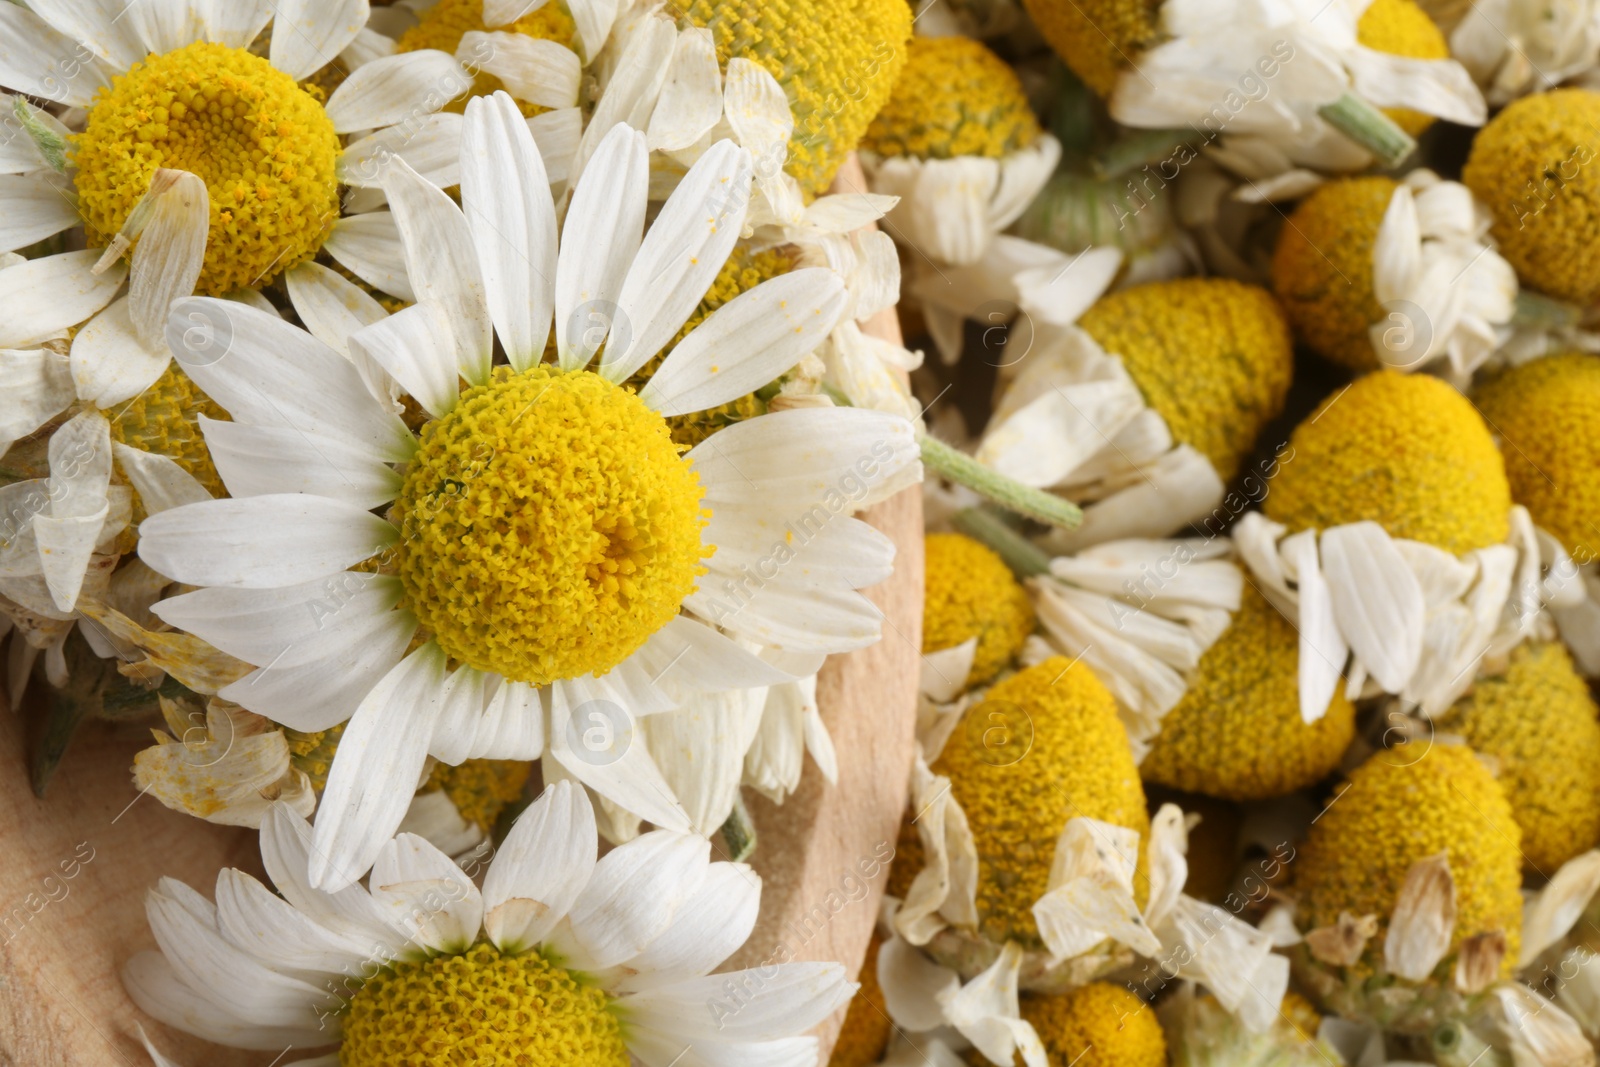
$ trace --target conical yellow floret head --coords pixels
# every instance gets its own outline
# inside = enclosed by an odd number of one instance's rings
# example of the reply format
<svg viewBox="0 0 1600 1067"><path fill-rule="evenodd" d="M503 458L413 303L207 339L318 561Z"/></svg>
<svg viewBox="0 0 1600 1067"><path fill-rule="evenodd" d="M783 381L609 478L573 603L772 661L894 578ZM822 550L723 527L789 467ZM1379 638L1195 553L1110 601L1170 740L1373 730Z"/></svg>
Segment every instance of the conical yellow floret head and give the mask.
<svg viewBox="0 0 1600 1067"><path fill-rule="evenodd" d="M1503 676L1483 678L1436 723L1439 731L1462 735L1473 749L1497 760L1500 783L1522 832L1522 852L1526 867L1548 877L1569 859L1600 844L1600 711L1563 645L1543 642L1518 646Z"/></svg>
<svg viewBox="0 0 1600 1067"><path fill-rule="evenodd" d="M1358 42L1365 47L1387 54L1423 60L1449 59L1450 49L1444 35L1426 11L1413 0L1373 0L1357 23ZM1434 116L1410 109L1385 109L1385 114L1415 138L1435 122Z"/></svg>
<svg viewBox="0 0 1600 1067"><path fill-rule="evenodd" d="M1595 129L1600 126L1600 93L1582 89L1562 89L1525 96L1504 108L1477 134L1461 178L1495 219L1491 231L1501 255L1514 267L1522 283L1545 294L1587 306L1600 300L1600 168L1595 167Z"/></svg>
<svg viewBox="0 0 1600 1067"><path fill-rule="evenodd" d="M1045 892L1056 841L1070 817L1085 816L1131 829L1147 840L1150 820L1132 750L1110 693L1083 663L1054 656L993 686L984 702L969 710L932 769L950 779L951 794L964 809L980 859L976 898L981 935L997 946L1014 939L1025 949L1043 949L1031 908ZM1142 900L1148 887L1142 871L1135 879L1136 899Z"/></svg>
<svg viewBox="0 0 1600 1067"><path fill-rule="evenodd" d="M1016 72L982 43L963 36L912 37L906 62L887 103L873 120L860 146L883 157L908 156L923 159L948 159L966 155L998 159L1033 144L1041 132Z"/></svg>
<svg viewBox="0 0 1600 1067"><path fill-rule="evenodd" d="M1280 413L1292 378L1292 346L1287 322L1273 297L1260 287L1220 278L1189 278L1143 285L1104 296L1078 322L1108 353L1119 356L1147 402L1165 421L1175 441L1191 445L1211 461L1224 482L1230 481L1252 449L1263 426Z"/></svg>
<svg viewBox="0 0 1600 1067"><path fill-rule="evenodd" d="M1506 541L1511 496L1502 459L1483 419L1467 399L1440 379L1380 369L1329 396L1312 415L1295 429L1262 505L1267 516L1294 529L1320 529L1367 520L1378 522L1393 537L1422 541L1458 555Z"/></svg>
<svg viewBox="0 0 1600 1067"><path fill-rule="evenodd" d="M736 56L756 62L773 74L789 99L795 123L785 170L810 194L824 192L847 155L855 149L875 115L883 108L905 63L907 46L912 34L910 5L902 0L810 0L801 4L768 0L689 0L680 7L694 25L711 28L721 64Z"/></svg>
<svg viewBox="0 0 1600 1067"><path fill-rule="evenodd" d="M1341 912L1378 918L1379 931L1368 943L1368 954L1380 954L1385 930L1407 874L1417 862L1446 853L1456 892L1457 918L1451 942L1452 953L1467 937L1498 932L1507 938L1507 950L1502 965L1508 974L1517 957L1522 917L1520 832L1503 789L1479 757L1468 747L1435 739L1377 752L1353 772L1316 821L1290 867L1298 903L1296 919L1303 930L1335 925Z"/></svg>
<svg viewBox="0 0 1600 1067"><path fill-rule="evenodd" d="M1094 982L1054 995L1023 997L1019 1005L1023 1019L1032 1024L1044 1046L1048 1062L1079 1067L1165 1067L1167 1060L1166 1040L1154 1009L1125 987L1107 982Z"/></svg>
<svg viewBox="0 0 1600 1067"><path fill-rule="evenodd" d="M1336 179L1324 184L1299 204L1280 233L1272 261L1272 283L1299 340L1320 355L1353 370L1365 372L1379 367L1369 334L1370 325L1383 319L1384 311L1373 292L1374 248L1381 223L1398 184L1388 177L1374 176Z"/></svg>
<svg viewBox="0 0 1600 1067"><path fill-rule="evenodd" d="M1587 562L1600 558L1600 356L1575 352L1537 359L1493 376L1476 391L1475 400L1499 438L1513 500L1527 508L1535 523L1557 537L1577 561Z"/></svg>
<svg viewBox="0 0 1600 1067"><path fill-rule="evenodd" d="M922 650L924 654L951 648L976 637L978 644L965 686L986 683L1011 661L1032 631L1036 618L1028 595L999 556L981 543L957 533L934 533L925 538L925 591Z"/></svg>
<svg viewBox="0 0 1600 1067"><path fill-rule="evenodd" d="M1237 801L1271 799L1314 784L1335 770L1354 733L1354 708L1339 688L1322 718L1307 725L1300 714L1298 691L1299 633L1255 588L1247 586L1231 626L1202 657L1195 676L1181 701L1162 719L1161 730L1140 768L1145 781Z"/></svg>
<svg viewBox="0 0 1600 1067"><path fill-rule="evenodd" d="M1140 54L1158 42L1160 37L1159 0L1024 0L1026 8L1046 40L1067 65L1090 89L1103 98L1110 98L1121 72L1136 63Z"/></svg>

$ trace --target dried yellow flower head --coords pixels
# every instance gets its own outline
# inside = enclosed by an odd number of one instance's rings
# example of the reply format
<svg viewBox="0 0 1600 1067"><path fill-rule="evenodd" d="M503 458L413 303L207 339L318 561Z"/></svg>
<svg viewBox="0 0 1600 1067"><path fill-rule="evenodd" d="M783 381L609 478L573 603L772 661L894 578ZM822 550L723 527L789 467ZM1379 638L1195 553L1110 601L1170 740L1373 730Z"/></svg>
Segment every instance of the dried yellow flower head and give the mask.
<svg viewBox="0 0 1600 1067"><path fill-rule="evenodd" d="M1088 87L1103 98L1111 95L1121 72L1136 62L1140 54L1157 43L1160 37L1160 0L1024 0L1025 6L1048 43Z"/></svg>
<svg viewBox="0 0 1600 1067"><path fill-rule="evenodd" d="M1370 519L1382 525L1391 536L1425 542L1459 555L1506 540L1511 496L1503 462L1483 418L1467 399L1441 379L1380 369L1328 397L1291 435L1292 455L1286 455L1263 503L1265 514L1295 530L1331 527Z"/></svg>
<svg viewBox="0 0 1600 1067"><path fill-rule="evenodd" d="M860 146L881 156L910 156L922 159L947 159L959 156L998 158L1033 144L1041 132L1016 72L982 43L963 36L942 37L914 37L909 45L907 62L886 105L874 119Z"/></svg>
<svg viewBox="0 0 1600 1067"><path fill-rule="evenodd" d="M1441 31L1426 11L1413 0L1373 0L1357 23L1357 37L1360 44L1379 52L1423 60L1447 59L1450 55L1449 45ZM1412 136L1418 136L1434 123L1434 117L1422 112L1400 108L1385 110L1385 114Z"/></svg>
<svg viewBox="0 0 1600 1067"><path fill-rule="evenodd" d="M906 48L912 34L910 5L903 0L812 0L798 5L767 0L686 0L681 10L694 25L712 29L721 64L736 56L754 61L769 71L786 92L795 120L786 169L809 194L826 190L845 157L856 148L874 116L883 108L906 60Z"/></svg>
<svg viewBox="0 0 1600 1067"><path fill-rule="evenodd" d="M1438 730L1462 735L1474 749L1499 761L1499 780L1523 835L1522 851L1527 867L1548 877L1568 860L1600 843L1600 711L1564 646L1556 642L1521 645L1513 653L1504 676L1483 678L1437 722Z"/></svg>
<svg viewBox="0 0 1600 1067"><path fill-rule="evenodd" d="M1509 971L1517 956L1522 917L1520 832L1503 790L1473 750L1461 745L1420 741L1376 753L1354 771L1315 823L1290 867L1298 903L1296 919L1303 930L1334 925L1342 911L1357 917L1376 915L1380 932L1368 945L1379 947L1401 886L1414 863L1446 853L1455 886L1457 917L1450 950L1476 934L1498 931L1506 935L1508 947L1503 966Z"/></svg>
<svg viewBox="0 0 1600 1067"><path fill-rule="evenodd" d="M1103 296L1078 322L1107 352L1119 356L1147 402L1166 422L1175 441L1189 444L1209 459L1224 482L1230 481L1253 448L1261 428L1280 413L1293 376L1292 347L1288 326L1273 296L1258 287L1220 278L1188 278L1140 286Z"/></svg>
<svg viewBox="0 0 1600 1067"><path fill-rule="evenodd" d="M1335 179L1323 185L1299 204L1280 233L1272 261L1272 285L1300 341L1326 358L1359 372L1377 369L1378 361L1369 336L1369 325L1382 319L1384 312L1373 293L1374 249L1378 232L1398 183L1384 176Z"/></svg>
<svg viewBox="0 0 1600 1067"><path fill-rule="evenodd" d="M1033 1025L1045 1047L1048 1063L1089 1067L1166 1067L1168 1046L1154 1010L1126 987L1106 982L1093 982L1057 995L1024 997L1020 1001L1021 1016Z"/></svg>
<svg viewBox="0 0 1600 1067"><path fill-rule="evenodd" d="M893 1025L888 1014L883 991L877 979L877 960L883 938L874 930L858 978L860 987L852 998L828 1063L828 1067L866 1067L878 1063L888 1045Z"/></svg>
<svg viewBox="0 0 1600 1067"><path fill-rule="evenodd" d="M215 498L227 495L197 421L200 414L214 420L229 420L227 412L205 394L184 372L174 360L153 384L131 400L107 410L112 440L141 450L167 457L192 476Z"/></svg>
<svg viewBox="0 0 1600 1067"><path fill-rule="evenodd" d="M1299 636L1297 630L1249 584L1231 626L1202 657L1195 676L1182 700L1162 719L1161 730L1140 768L1145 781L1237 801L1271 799L1314 784L1335 770L1354 733L1354 708L1338 688L1323 718L1309 725L1301 719L1298 691Z"/></svg>
<svg viewBox="0 0 1600 1067"><path fill-rule="evenodd" d="M980 859L976 897L980 934L997 945L1013 939L1026 949L1043 949L1031 908L1045 892L1056 841L1070 817L1085 816L1137 831L1142 841L1148 837L1149 821L1144 794L1129 742L1110 693L1084 664L1055 656L994 686L949 739L933 772L949 777L951 794L964 809ZM1136 898L1142 902L1148 889L1141 844L1140 871L1135 880Z"/></svg>
<svg viewBox="0 0 1600 1067"><path fill-rule="evenodd" d="M532 764L526 761L479 759L469 759L456 766L438 762L419 793L443 791L466 822L474 824L486 834L492 830L507 805L520 798L531 773Z"/></svg>
<svg viewBox="0 0 1600 1067"><path fill-rule="evenodd" d="M1499 438L1513 499L1526 507L1536 524L1554 534L1580 563L1600 559L1600 356L1574 352L1538 359L1492 376L1476 391L1475 400Z"/></svg>
<svg viewBox="0 0 1600 1067"><path fill-rule="evenodd" d="M941 651L977 637L977 648L965 685L970 687L989 681L1013 659L1034 627L1035 615L1028 595L999 556L979 542L958 533L934 533L925 538L925 592L922 653Z"/></svg>
<svg viewBox="0 0 1600 1067"><path fill-rule="evenodd" d="M1600 121L1600 93L1579 89L1562 89L1528 95L1508 105L1477 133L1461 179L1495 218L1491 231L1500 252L1525 284L1549 295L1588 306L1600 299L1600 173L1593 165Z"/></svg>

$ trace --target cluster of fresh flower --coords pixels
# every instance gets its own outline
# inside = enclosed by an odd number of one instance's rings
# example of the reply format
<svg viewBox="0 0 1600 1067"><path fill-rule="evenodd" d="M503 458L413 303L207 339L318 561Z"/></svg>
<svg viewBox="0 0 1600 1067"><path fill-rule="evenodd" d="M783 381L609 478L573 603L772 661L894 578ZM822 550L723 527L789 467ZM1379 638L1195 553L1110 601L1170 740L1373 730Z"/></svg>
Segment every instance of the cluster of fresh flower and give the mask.
<svg viewBox="0 0 1600 1067"><path fill-rule="evenodd" d="M876 190L901 197L885 218L906 272L901 317L940 356L912 375L932 436L955 456L1081 509L1063 518L1013 505L925 445L926 575L918 752L900 844L869 958L831 1063L1230 1067L1411 1064L1594 1065L1600 1036L1600 863L1600 606L1600 172L1600 4L1501 0L924 0L904 71L860 148Z"/></svg>

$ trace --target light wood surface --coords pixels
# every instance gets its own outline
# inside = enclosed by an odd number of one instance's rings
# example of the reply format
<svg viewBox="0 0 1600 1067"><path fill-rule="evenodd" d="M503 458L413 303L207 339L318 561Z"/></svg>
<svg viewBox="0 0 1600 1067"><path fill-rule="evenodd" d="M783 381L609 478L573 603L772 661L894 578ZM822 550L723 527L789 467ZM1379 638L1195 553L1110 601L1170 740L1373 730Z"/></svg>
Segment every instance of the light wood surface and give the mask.
<svg viewBox="0 0 1600 1067"><path fill-rule="evenodd" d="M144 894L163 875L184 880L210 897L218 870L232 865L260 872L254 833L210 825L167 809L133 787L130 770L135 752L150 743L147 729L91 722L80 731L42 802L28 785L25 716L9 711L0 696L0 1010L0 1067L149 1067L133 1027L140 1022L159 1047L183 1067L268 1067L274 1055L221 1048L168 1029L138 1011L123 991L119 970L131 954L154 945L144 913ZM799 791L779 807L746 793L760 837L753 863L765 881L758 929L731 965L756 966L777 958L842 961L853 975L859 970L888 873L883 863L871 879L862 879L860 865L893 848L903 808L912 753L921 620L922 532L920 491L914 487L860 516L893 538L898 550L894 576L867 593L885 614L884 640L869 649L829 659L818 681L819 705L838 754L839 783L829 787L809 759ZM869 333L898 341L901 334L892 308L865 326ZM818 1029L825 1063L844 1011ZM840 190L865 188L858 170L841 178Z"/></svg>

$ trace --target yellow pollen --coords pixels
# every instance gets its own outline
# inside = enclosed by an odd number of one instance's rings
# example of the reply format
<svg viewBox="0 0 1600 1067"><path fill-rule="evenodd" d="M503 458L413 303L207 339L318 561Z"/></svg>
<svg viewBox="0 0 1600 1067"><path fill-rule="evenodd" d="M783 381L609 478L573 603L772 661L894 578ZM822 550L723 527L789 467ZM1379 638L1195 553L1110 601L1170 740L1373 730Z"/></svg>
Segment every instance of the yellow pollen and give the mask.
<svg viewBox="0 0 1600 1067"><path fill-rule="evenodd" d="M404 602L453 660L536 685L611 670L675 616L703 570L701 531L710 513L701 506L701 487L664 421L631 392L587 371L566 373L544 364L520 373L497 367L490 384L465 390L454 411L423 426L420 447L390 517L402 533L396 570L405 590Z"/></svg>
<svg viewBox="0 0 1600 1067"><path fill-rule="evenodd" d="M423 12L417 24L403 33L396 43L396 52L436 49L454 55L465 34L470 31L490 32L483 20L483 0L441 0ZM531 38L549 40L569 48L575 48L575 23L558 0L553 0L510 24L496 27L493 32L517 33ZM505 87L498 77L478 70L471 89L445 106L444 111L462 113L469 98L489 95ZM550 109L518 100L517 104L525 117L532 117ZM462 58L469 71L475 68L469 55Z"/></svg>
<svg viewBox="0 0 1600 1067"><path fill-rule="evenodd" d="M1043 1043L1048 1063L1084 1067L1165 1067L1168 1061L1166 1041L1154 1009L1125 987L1107 982L1093 982L1058 995L1022 997L1020 1004L1021 1016L1033 1025Z"/></svg>
<svg viewBox="0 0 1600 1067"><path fill-rule="evenodd" d="M1484 420L1466 398L1440 379L1380 369L1331 394L1293 433L1263 504L1266 515L1296 531L1374 520L1393 537L1422 541L1458 555L1506 541L1511 498L1504 465Z"/></svg>
<svg viewBox="0 0 1600 1067"><path fill-rule="evenodd" d="M925 595L922 652L944 651L975 637L979 640L965 686L986 683L1011 661L1035 626L1035 615L1028 595L999 556L979 542L957 533L934 533L925 538Z"/></svg>
<svg viewBox="0 0 1600 1067"><path fill-rule="evenodd" d="M1142 902L1148 891L1143 843L1150 829L1145 797L1127 736L1110 693L1083 663L1055 656L994 686L950 737L933 771L949 777L952 795L961 805L973 834L980 865L976 896L980 933L998 946L1010 938L1030 950L1044 947L1031 909L1046 890L1055 844L1070 816L1082 815L1138 831L1141 843L1135 898Z"/></svg>
<svg viewBox="0 0 1600 1067"><path fill-rule="evenodd" d="M339 1057L340 1067L419 1067L442 1064L477 1064L486 1067L627 1067L630 1061L620 1022L610 1008L606 993L536 953L505 957L490 944L478 944L462 955L437 956L421 962L401 962L367 980L352 997L344 1021Z"/></svg>
<svg viewBox="0 0 1600 1067"><path fill-rule="evenodd" d="M160 167L191 171L206 183L210 202L210 228L197 293L215 296L243 287L260 286L315 254L339 217L338 185L334 171L340 143L331 123L315 98L267 61L244 50L203 42L151 57L115 78L93 103L84 131L75 139L76 190L91 244L104 244L119 230Z"/></svg>
<svg viewBox="0 0 1600 1067"><path fill-rule="evenodd" d="M520 797L531 772L531 763L524 761L480 759L468 759L456 767L438 762L419 793L429 793L442 790L449 798L463 819L487 833L492 830L505 807Z"/></svg>
<svg viewBox="0 0 1600 1067"><path fill-rule="evenodd" d="M1376 369L1379 364L1369 336L1369 325L1382 320L1385 314L1373 291L1374 251L1378 231L1398 184L1388 177L1374 176L1338 179L1328 182L1302 201L1280 233L1271 268L1274 289L1294 327L1298 339L1319 354L1358 372Z"/></svg>
<svg viewBox="0 0 1600 1067"><path fill-rule="evenodd" d="M875 114L883 107L904 64L911 32L911 7L903 0L689 0L681 5L690 24L711 29L724 70L729 59L739 56L760 64L778 81L790 103L795 123L785 168L809 195L824 191L848 153L854 150Z"/></svg>
<svg viewBox="0 0 1600 1067"><path fill-rule="evenodd" d="M1498 374L1479 387L1475 400L1500 439L1513 499L1527 507L1535 523L1555 535L1578 562L1585 563L1600 558L1600 356L1574 352L1537 359Z"/></svg>
<svg viewBox="0 0 1600 1067"><path fill-rule="evenodd" d="M1033 144L1041 130L1014 69L981 43L962 36L943 37L914 37L909 47L907 63L889 99L868 130L861 147L878 155L946 159L961 156L999 158Z"/></svg>
<svg viewBox="0 0 1600 1067"><path fill-rule="evenodd" d="M1161 730L1140 768L1145 781L1237 801L1271 799L1312 785L1336 769L1354 734L1354 709L1340 686L1321 720L1308 725L1301 718L1298 696L1299 631L1248 584L1231 626L1201 658L1196 675L1182 699L1161 721Z"/></svg>

